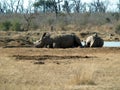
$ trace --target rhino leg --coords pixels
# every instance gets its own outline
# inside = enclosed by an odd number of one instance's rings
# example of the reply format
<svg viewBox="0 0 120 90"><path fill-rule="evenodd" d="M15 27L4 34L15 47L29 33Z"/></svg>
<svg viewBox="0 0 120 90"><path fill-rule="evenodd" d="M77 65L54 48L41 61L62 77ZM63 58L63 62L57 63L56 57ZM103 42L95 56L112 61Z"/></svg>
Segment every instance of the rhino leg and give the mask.
<svg viewBox="0 0 120 90"><path fill-rule="evenodd" d="M89 47L95 47L96 45L95 41L91 41Z"/></svg>
<svg viewBox="0 0 120 90"><path fill-rule="evenodd" d="M43 46L46 48L53 48L53 45L51 44L47 44Z"/></svg>
<svg viewBox="0 0 120 90"><path fill-rule="evenodd" d="M54 42L52 46L54 47L52 48L60 48L60 44Z"/></svg>

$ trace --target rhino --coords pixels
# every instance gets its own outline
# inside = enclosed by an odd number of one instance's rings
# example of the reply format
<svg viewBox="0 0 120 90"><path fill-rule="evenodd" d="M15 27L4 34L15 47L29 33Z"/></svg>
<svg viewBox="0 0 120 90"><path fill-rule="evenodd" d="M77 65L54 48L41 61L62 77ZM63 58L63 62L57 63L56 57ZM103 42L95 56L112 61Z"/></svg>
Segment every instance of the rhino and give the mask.
<svg viewBox="0 0 120 90"><path fill-rule="evenodd" d="M104 40L100 37L96 34L98 33L96 33L93 35L86 38L88 39L86 39L84 47L102 47L104 43Z"/></svg>
<svg viewBox="0 0 120 90"><path fill-rule="evenodd" d="M82 47L81 41L80 41L79 37L78 37L74 34L64 34L52 35L49 33L44 33L40 39L35 42L34 43L35 47L40 48L45 48L43 47L48 48L69 48L78 47L78 46Z"/></svg>

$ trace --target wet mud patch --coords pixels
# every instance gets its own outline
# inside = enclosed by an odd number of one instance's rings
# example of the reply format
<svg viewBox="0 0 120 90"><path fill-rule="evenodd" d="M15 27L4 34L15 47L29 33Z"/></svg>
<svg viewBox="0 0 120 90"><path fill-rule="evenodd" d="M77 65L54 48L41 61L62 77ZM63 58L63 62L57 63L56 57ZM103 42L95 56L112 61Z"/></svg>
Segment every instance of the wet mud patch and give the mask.
<svg viewBox="0 0 120 90"><path fill-rule="evenodd" d="M97 58L94 56L76 56L78 55L74 56L64 56L50 55L44 55L32 56L18 55L14 55L12 56L16 58L16 60L39 60L37 61L42 60L60 60L69 59L73 59L86 58Z"/></svg>
<svg viewBox="0 0 120 90"><path fill-rule="evenodd" d="M40 65L48 63L53 63L58 65L64 63L64 64L68 64L74 62L76 60L84 59L97 58L96 56L86 56L88 55L84 56L79 56L75 55L77 56L73 56L69 55L71 56L67 56L63 55L65 56L51 55L41 55L33 56L19 55L13 55L13 58L14 56L16 60L21 61L21 60L24 61L28 61L26 60L30 61L29 60L33 62L31 63L38 64L42 64Z"/></svg>

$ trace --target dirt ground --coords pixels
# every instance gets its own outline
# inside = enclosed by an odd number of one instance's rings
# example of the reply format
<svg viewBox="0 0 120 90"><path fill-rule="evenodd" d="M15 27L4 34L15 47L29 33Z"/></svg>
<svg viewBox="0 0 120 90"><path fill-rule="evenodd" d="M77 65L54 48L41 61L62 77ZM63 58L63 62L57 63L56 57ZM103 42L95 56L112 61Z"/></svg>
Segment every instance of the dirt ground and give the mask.
<svg viewBox="0 0 120 90"><path fill-rule="evenodd" d="M1 46L0 51L0 90L120 90L120 48L111 48L113 47L107 48L75 48L61 49L31 48L2 48Z"/></svg>

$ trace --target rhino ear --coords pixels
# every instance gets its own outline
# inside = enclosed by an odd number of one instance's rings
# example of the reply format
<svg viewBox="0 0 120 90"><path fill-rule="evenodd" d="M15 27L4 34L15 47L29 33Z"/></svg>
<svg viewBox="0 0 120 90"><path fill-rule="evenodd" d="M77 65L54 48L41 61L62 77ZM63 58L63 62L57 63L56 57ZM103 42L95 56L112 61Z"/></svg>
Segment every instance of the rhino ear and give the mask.
<svg viewBox="0 0 120 90"><path fill-rule="evenodd" d="M93 36L96 37L98 37L98 34L95 32Z"/></svg>
<svg viewBox="0 0 120 90"><path fill-rule="evenodd" d="M45 32L42 36L42 38L47 37L51 36L50 35L49 33Z"/></svg>
<svg viewBox="0 0 120 90"><path fill-rule="evenodd" d="M42 37L43 37L48 33L45 32Z"/></svg>

